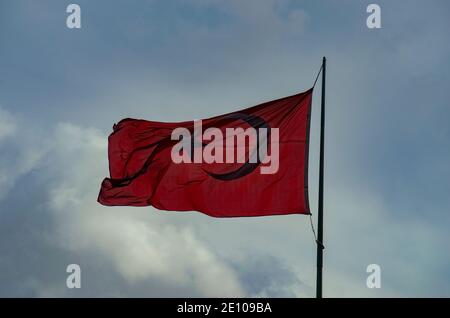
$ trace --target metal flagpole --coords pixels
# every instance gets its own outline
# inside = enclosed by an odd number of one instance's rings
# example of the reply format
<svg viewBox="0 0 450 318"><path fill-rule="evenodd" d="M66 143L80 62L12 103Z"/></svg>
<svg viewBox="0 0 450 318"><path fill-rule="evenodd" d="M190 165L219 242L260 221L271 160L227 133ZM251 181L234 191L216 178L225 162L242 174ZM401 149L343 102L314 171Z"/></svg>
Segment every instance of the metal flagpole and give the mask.
<svg viewBox="0 0 450 318"><path fill-rule="evenodd" d="M327 58L323 57L322 72L322 86L321 105L320 138L320 151L319 174L319 183L318 206L318 221L317 252L317 267L316 290L316 298L322 298L322 279L323 257L323 251L324 247L323 242L323 190L324 168L324 149L325 127L325 88L326 66L326 59Z"/></svg>

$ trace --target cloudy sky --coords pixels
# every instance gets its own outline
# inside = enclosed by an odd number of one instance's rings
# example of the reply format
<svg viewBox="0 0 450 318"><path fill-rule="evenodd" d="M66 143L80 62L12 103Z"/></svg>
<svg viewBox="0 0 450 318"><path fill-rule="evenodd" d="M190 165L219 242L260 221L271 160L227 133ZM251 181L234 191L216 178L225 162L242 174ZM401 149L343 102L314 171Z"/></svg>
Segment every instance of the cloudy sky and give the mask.
<svg viewBox="0 0 450 318"><path fill-rule="evenodd" d="M67 1L0 0L0 296L63 297L127 296L184 297L229 296L314 297L315 280L315 244L308 217L300 215L253 218L215 219L196 212L176 213L158 211L152 208L106 208L95 202L102 179L108 175L107 138L113 124L126 116L167 122L219 115L310 88L324 55L328 57L325 183L325 212L324 297L417 297L450 296L450 215L450 89L450 43L448 39L450 5L449 1L372 1L381 5L382 28L377 30L366 28L368 1L209 0L161 1L76 1L82 8L82 29L72 30L65 26ZM310 158L310 188L317 189L319 90L314 93ZM66 265L74 263L81 265L81 289L66 288ZM381 289L366 288L366 266L373 263L381 266ZM317 194L311 190L310 197L315 222Z"/></svg>

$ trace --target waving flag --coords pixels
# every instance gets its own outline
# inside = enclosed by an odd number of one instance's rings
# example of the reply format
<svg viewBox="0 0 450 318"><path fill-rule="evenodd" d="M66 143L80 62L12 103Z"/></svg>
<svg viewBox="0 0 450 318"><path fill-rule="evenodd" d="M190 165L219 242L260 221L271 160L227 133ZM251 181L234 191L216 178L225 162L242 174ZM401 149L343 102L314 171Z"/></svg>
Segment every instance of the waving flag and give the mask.
<svg viewBox="0 0 450 318"><path fill-rule="evenodd" d="M302 93L268 102L239 111L199 121L167 123L125 118L113 127L113 132L109 137L108 150L110 177L103 180L98 200L101 204L111 206L153 206L158 209L172 211L198 211L214 217L236 217L293 214L310 214L308 199L308 157L310 108L313 88Z"/></svg>

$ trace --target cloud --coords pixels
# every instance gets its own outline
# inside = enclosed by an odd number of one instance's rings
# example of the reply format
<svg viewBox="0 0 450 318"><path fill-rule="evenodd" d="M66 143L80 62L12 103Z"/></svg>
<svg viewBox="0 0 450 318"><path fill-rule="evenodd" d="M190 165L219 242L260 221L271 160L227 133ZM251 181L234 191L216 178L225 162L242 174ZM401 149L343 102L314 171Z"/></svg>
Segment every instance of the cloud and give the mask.
<svg viewBox="0 0 450 318"><path fill-rule="evenodd" d="M289 266L278 258L266 253L256 252L250 252L240 256L235 259L231 260L248 295L256 297L308 297L315 291L312 287L302 282L301 278L305 274L297 267Z"/></svg>
<svg viewBox="0 0 450 318"><path fill-rule="evenodd" d="M10 113L0 107L0 141L5 138L12 136L16 131L17 126L16 125L16 121Z"/></svg>
<svg viewBox="0 0 450 318"><path fill-rule="evenodd" d="M107 208L99 205L96 200L101 179L107 173L106 150L106 136L94 129L84 129L68 123L62 123L57 126L54 134L55 138L52 150L49 154L49 169L54 177L49 186L49 204L55 224L56 238L64 248L73 251L91 252L102 255L111 266L131 284L153 278L157 278L167 284L192 287L192 293L204 296L234 296L243 295L243 290L233 270L224 264L208 246L198 240L193 230L188 227L170 224L150 215L148 210L136 212L134 208Z"/></svg>
<svg viewBox="0 0 450 318"><path fill-rule="evenodd" d="M23 119L16 116L5 110L0 107L0 150L2 154L0 158L0 199L6 195L9 190L13 188L17 180L32 170L36 166L47 151L47 142L41 138L41 129L34 126L31 122L24 125Z"/></svg>

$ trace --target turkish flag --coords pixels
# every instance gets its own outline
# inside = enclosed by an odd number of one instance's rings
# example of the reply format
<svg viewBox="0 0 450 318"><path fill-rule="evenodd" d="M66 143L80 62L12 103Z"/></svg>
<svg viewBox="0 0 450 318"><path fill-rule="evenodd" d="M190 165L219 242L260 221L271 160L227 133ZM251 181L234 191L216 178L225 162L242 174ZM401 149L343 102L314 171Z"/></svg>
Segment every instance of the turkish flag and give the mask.
<svg viewBox="0 0 450 318"><path fill-rule="evenodd" d="M100 204L111 206L153 206L158 209L172 211L198 211L214 217L236 217L293 214L310 214L308 199L308 157L310 113L313 88L305 92L261 104L247 109L194 122L167 123L133 119L124 119L114 126L110 136L108 150L110 177L103 180L98 200Z"/></svg>

